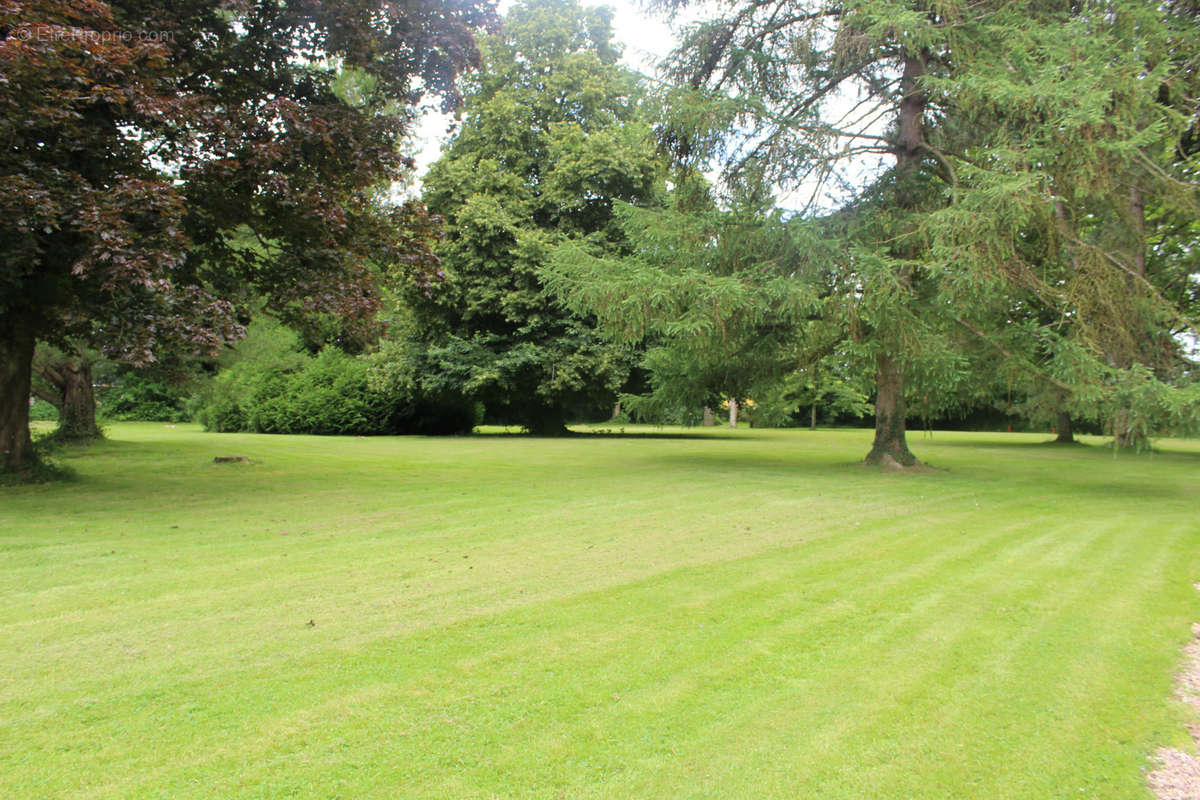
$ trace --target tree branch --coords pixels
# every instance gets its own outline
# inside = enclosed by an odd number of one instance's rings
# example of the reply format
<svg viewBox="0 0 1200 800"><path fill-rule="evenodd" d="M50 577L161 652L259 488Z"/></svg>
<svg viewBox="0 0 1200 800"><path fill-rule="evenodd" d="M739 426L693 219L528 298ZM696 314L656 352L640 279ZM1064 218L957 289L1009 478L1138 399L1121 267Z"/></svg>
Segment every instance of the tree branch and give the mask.
<svg viewBox="0 0 1200 800"><path fill-rule="evenodd" d="M987 334L960 318L956 318L956 321L966 329L989 344L1007 357L1023 364L1026 369L1062 389L1072 394L1076 391L1075 388L1018 357Z"/></svg>

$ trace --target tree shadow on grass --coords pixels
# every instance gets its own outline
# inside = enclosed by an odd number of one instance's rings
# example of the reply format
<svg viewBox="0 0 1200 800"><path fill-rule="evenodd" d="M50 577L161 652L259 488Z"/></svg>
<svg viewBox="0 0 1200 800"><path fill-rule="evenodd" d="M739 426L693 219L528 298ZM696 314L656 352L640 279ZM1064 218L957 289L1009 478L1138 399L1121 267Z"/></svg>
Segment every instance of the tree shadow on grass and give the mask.
<svg viewBox="0 0 1200 800"><path fill-rule="evenodd" d="M1110 441L1061 443L1052 439L1033 442L977 441L979 442L957 440L944 441L925 440L924 444L940 447L1034 453L1060 453L1065 455L1090 456L1110 460L1133 459L1139 462L1161 458L1172 459L1179 459L1185 462L1200 460L1200 451L1177 450L1152 447L1147 451L1114 451ZM915 443L913 448L919 448L923 443Z"/></svg>
<svg viewBox="0 0 1200 800"><path fill-rule="evenodd" d="M746 440L733 431L715 431L708 433L695 433L684 431L658 430L579 430L569 429L566 434L542 435L519 430L477 431L471 435L489 438L513 438L582 441L588 439L606 440L611 439L628 439L643 440L650 439L673 440L725 441Z"/></svg>
<svg viewBox="0 0 1200 800"><path fill-rule="evenodd" d="M1042 443L998 443L1005 452L990 459L986 452L974 460L956 463L953 452L922 462L928 469L917 471L890 470L858 461L838 460L838 454L814 455L801 450L781 458L779 453L662 453L639 461L659 465L664 469L685 468L711 470L724 476L743 476L757 481L774 476L799 486L821 478L821 483L838 485L849 491L868 491L875 486L924 488L974 492L980 483L1008 488L1031 499L1055 495L1095 496L1097 502L1136 500L1192 502L1195 487L1176 470L1193 468L1200 457L1198 453L1159 452L1148 456L1114 456L1104 446L1046 446ZM1064 468L1064 460L1052 457L1055 451L1078 459L1078 468ZM1025 454L1029 457L1018 462L1008 456ZM968 448L972 443L946 443ZM1123 468L1135 465L1139 468L1130 473Z"/></svg>

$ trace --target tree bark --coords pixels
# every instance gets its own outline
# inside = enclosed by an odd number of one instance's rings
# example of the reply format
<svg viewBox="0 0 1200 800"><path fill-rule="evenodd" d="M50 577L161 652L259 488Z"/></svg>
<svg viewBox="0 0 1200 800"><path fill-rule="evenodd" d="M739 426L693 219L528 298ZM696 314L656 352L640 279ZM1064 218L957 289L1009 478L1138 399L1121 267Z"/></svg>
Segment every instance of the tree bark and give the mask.
<svg viewBox="0 0 1200 800"><path fill-rule="evenodd" d="M1133 250L1133 268L1139 277L1146 277L1145 218L1145 203L1144 194L1139 186L1135 185L1131 188L1130 199L1130 214L1132 222L1134 239Z"/></svg>
<svg viewBox="0 0 1200 800"><path fill-rule="evenodd" d="M92 363L85 357L80 357L74 360L64 361L59 366L59 371L63 379L62 403L59 407L58 435L75 440L97 438L102 435L96 421L96 407L92 379Z"/></svg>
<svg viewBox="0 0 1200 800"><path fill-rule="evenodd" d="M735 429L738 427L738 412L739 408L737 399L731 397L729 400L729 427Z"/></svg>
<svg viewBox="0 0 1200 800"><path fill-rule="evenodd" d="M1062 444L1072 444L1076 441L1074 437L1071 417L1068 411L1058 411L1056 415L1056 437L1055 442Z"/></svg>
<svg viewBox="0 0 1200 800"><path fill-rule="evenodd" d="M894 467L912 466L920 463L907 447L905 422L906 414L904 395L903 371L891 353L883 353L877 357L877 386L875 409L875 435L873 447L865 459L866 463ZM900 83L901 99L898 112L895 155L897 163L897 172L903 181L919 170L924 146L923 119L927 98L918 81L926 73L928 54L923 51L919 53L905 53ZM907 271L899 276L900 282L906 286L911 283L911 275ZM902 204L915 209L917 204L914 200Z"/></svg>
<svg viewBox="0 0 1200 800"><path fill-rule="evenodd" d="M815 431L817 424L817 405L814 403L811 408L810 430Z"/></svg>
<svg viewBox="0 0 1200 800"><path fill-rule="evenodd" d="M704 406L703 411L702 426L707 427L713 427L715 424L715 417L713 409L708 406Z"/></svg>
<svg viewBox="0 0 1200 800"><path fill-rule="evenodd" d="M4 472L15 472L27 468L32 461L32 444L29 426L29 416L34 338L31 329L13 315L0 324L0 454L2 454Z"/></svg>
<svg viewBox="0 0 1200 800"><path fill-rule="evenodd" d="M907 447L905 422L906 412L902 370L888 355L879 355L877 362L877 391L875 407L875 436L873 446L866 458L866 463L888 466L912 466L920 463Z"/></svg>
<svg viewBox="0 0 1200 800"><path fill-rule="evenodd" d="M96 407L92 379L92 363L86 355L57 354L53 356L42 357L35 353L33 368L36 380L33 385L34 393L56 407L59 413L57 436L67 439L78 440L98 438L102 435L96 420Z"/></svg>

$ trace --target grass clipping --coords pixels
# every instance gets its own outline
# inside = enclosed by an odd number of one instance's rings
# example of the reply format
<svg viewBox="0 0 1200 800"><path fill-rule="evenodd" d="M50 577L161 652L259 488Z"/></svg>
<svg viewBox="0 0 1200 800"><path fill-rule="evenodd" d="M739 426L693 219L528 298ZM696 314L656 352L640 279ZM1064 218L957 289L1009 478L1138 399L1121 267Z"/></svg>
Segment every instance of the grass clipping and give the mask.
<svg viewBox="0 0 1200 800"><path fill-rule="evenodd" d="M1148 775L1149 786L1160 800L1200 800L1200 756L1172 748L1163 747L1156 750L1155 757L1159 767ZM1184 648L1185 662L1183 669L1177 679L1177 696L1187 705L1200 712L1200 622L1192 626L1193 639ZM1200 746L1200 723L1190 723L1188 727L1194 742ZM1200 583L1195 586L1200 592Z"/></svg>

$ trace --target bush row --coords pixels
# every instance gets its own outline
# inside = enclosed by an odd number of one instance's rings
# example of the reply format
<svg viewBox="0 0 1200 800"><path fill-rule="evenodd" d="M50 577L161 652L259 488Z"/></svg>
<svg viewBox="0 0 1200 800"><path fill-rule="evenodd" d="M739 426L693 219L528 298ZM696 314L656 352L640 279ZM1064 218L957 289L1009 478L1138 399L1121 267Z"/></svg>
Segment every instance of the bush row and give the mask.
<svg viewBox="0 0 1200 800"><path fill-rule="evenodd" d="M479 420L478 410L471 403L433 404L373 388L368 381L369 364L365 359L353 357L331 347L314 356L304 353L289 332L277 328L254 331L235 357L209 384L195 401L194 418L208 430L321 435L444 434L469 432Z"/></svg>

